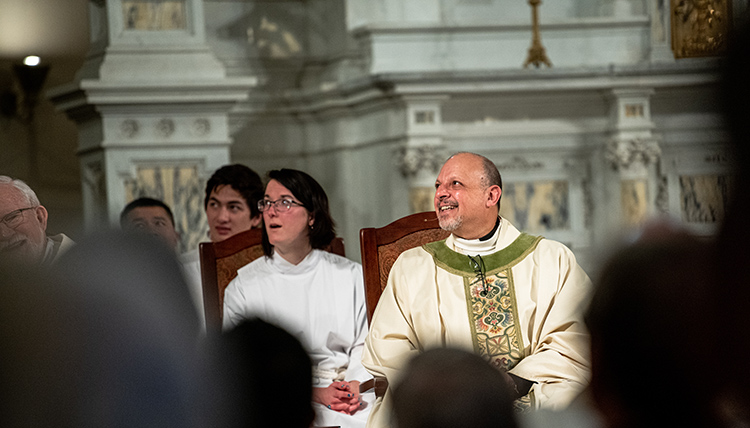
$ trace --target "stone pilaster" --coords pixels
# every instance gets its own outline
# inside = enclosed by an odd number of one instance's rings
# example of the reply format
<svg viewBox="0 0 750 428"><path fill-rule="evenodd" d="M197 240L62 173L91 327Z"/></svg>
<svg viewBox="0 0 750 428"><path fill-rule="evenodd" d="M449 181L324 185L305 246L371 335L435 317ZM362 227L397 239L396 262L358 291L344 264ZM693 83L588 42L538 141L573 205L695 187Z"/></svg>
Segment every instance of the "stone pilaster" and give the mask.
<svg viewBox="0 0 750 428"><path fill-rule="evenodd" d="M609 201L618 207L621 223L630 226L637 226L658 212L657 202L659 177L658 172L658 164L661 154L658 136L653 133L654 124L651 120L649 98L653 91L646 89L618 89L612 91L611 104L611 135L604 147L604 159L607 163L611 172L617 179L612 182L619 182L619 201L615 200Z"/></svg>
<svg viewBox="0 0 750 428"><path fill-rule="evenodd" d="M109 0L89 2L91 44L88 58L72 83L52 89L49 94L54 104L77 123L79 131L78 153L83 181L84 219L88 230L115 224L124 205L134 198L148 196L163 200L174 209L178 230L182 235L182 251L194 248L206 235L202 204L202 191L206 179L215 169L229 162L229 149L232 142L228 122L229 111L239 102L247 99L256 79L249 77L229 77L205 42L202 2L198 0L177 0L161 2L142 0Z"/></svg>
<svg viewBox="0 0 750 428"><path fill-rule="evenodd" d="M441 104L447 97L423 97L415 98L407 97L405 100L407 104L406 112L407 118L406 145L398 149L396 156L396 163L403 176L409 180L410 212L433 211L434 183L441 167L448 155L447 151L443 145L442 130Z"/></svg>
<svg viewBox="0 0 750 428"><path fill-rule="evenodd" d="M675 58L671 46L671 27L670 0L653 0L648 2L648 12L651 17L651 43L650 58L651 62L674 62Z"/></svg>

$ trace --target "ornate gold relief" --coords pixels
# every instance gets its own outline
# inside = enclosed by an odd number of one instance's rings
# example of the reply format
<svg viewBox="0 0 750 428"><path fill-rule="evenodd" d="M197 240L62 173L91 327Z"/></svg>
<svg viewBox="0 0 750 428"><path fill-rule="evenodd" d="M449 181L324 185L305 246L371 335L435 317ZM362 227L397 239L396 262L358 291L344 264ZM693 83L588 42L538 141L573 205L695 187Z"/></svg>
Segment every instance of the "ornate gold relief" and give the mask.
<svg viewBox="0 0 750 428"><path fill-rule="evenodd" d="M676 58L714 56L722 54L726 48L728 35L731 28L731 0L671 0L672 20L671 19L672 42L673 51Z"/></svg>

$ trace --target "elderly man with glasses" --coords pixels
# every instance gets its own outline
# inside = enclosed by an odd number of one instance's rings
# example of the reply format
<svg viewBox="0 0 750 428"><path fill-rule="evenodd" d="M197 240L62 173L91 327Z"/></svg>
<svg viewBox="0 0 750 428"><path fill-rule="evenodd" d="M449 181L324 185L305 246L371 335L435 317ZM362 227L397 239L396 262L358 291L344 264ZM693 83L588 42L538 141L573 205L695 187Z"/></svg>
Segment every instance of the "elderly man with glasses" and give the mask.
<svg viewBox="0 0 750 428"><path fill-rule="evenodd" d="M46 235L48 213L45 207L41 205L35 192L23 181L5 176L0 176L0 263L10 263L30 266L51 264L60 254L73 245L73 241L62 233L51 237Z"/></svg>

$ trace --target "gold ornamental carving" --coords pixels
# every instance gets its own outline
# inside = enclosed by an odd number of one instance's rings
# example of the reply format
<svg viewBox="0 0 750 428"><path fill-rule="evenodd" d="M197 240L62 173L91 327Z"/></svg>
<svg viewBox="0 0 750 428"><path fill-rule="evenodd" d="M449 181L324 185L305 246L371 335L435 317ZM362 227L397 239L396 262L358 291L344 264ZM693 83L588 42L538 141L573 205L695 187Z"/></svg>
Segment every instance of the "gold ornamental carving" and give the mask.
<svg viewBox="0 0 750 428"><path fill-rule="evenodd" d="M682 58L712 56L720 55L726 50L728 37L731 27L731 0L671 0L671 8L673 17L671 21L672 41L672 46L675 58Z"/></svg>
<svg viewBox="0 0 750 428"><path fill-rule="evenodd" d="M541 38L539 29L538 8L541 3L541 0L529 0L528 2L532 9L532 44L529 50L528 56L524 64L524 68L527 68L529 64L533 64L535 67L539 68L541 64L544 64L551 68L552 65L546 54L546 52L541 42Z"/></svg>

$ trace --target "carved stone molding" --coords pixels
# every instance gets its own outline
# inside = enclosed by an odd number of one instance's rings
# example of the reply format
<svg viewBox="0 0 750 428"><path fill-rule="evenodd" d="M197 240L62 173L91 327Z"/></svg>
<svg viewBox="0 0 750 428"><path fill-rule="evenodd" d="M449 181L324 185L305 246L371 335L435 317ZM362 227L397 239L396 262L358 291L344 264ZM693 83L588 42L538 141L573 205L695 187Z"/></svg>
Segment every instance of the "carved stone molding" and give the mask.
<svg viewBox="0 0 750 428"><path fill-rule="evenodd" d="M402 147L396 150L396 163L401 172L404 177L413 177L420 171L424 170L433 173L438 173L447 156L444 146L426 145L417 147Z"/></svg>
<svg viewBox="0 0 750 428"><path fill-rule="evenodd" d="M170 137L174 133L175 129L175 122L171 119L163 119L158 122L156 126L158 135L164 138Z"/></svg>
<svg viewBox="0 0 750 428"><path fill-rule="evenodd" d="M669 214L669 199L668 184L668 180L666 176L660 176L659 179L657 191L657 195L655 201L655 205L658 212L664 214Z"/></svg>
<svg viewBox="0 0 750 428"><path fill-rule="evenodd" d="M82 181L89 191L89 194L93 196L98 202L106 201L106 192L105 175L103 165L101 161L87 162L82 172Z"/></svg>
<svg viewBox="0 0 750 428"><path fill-rule="evenodd" d="M594 200L591 181L588 178L582 181L583 202L584 214L584 223L585 227L590 228L593 223Z"/></svg>
<svg viewBox="0 0 750 428"><path fill-rule="evenodd" d="M138 134L139 130L139 124L136 120L128 119L121 122L120 126L120 130L125 138L134 138Z"/></svg>
<svg viewBox="0 0 750 428"><path fill-rule="evenodd" d="M503 171L517 169L523 170L540 169L544 168L544 164L539 161L530 161L523 157L519 156L513 156L510 160L505 162L501 164L497 164L498 170L502 173Z"/></svg>
<svg viewBox="0 0 750 428"><path fill-rule="evenodd" d="M210 132L211 128L210 121L205 118L201 118L193 121L191 129L193 134L199 136L205 136Z"/></svg>
<svg viewBox="0 0 750 428"><path fill-rule="evenodd" d="M617 170L626 168L634 164L648 165L657 162L661 155L661 149L656 139L647 139L636 138L629 140L612 140L606 144L605 158L612 168Z"/></svg>

